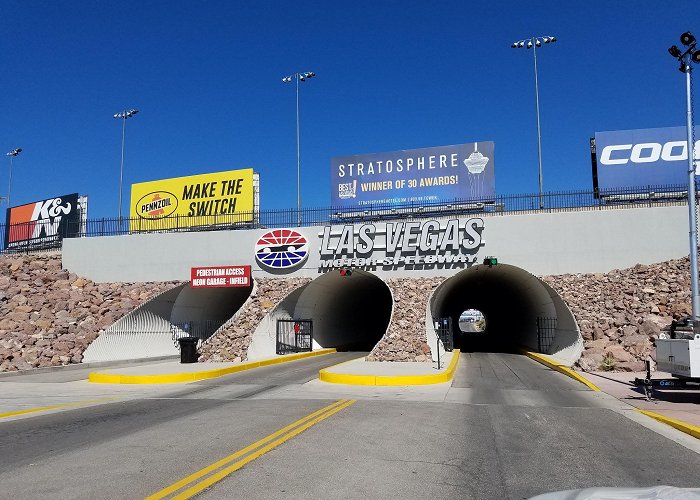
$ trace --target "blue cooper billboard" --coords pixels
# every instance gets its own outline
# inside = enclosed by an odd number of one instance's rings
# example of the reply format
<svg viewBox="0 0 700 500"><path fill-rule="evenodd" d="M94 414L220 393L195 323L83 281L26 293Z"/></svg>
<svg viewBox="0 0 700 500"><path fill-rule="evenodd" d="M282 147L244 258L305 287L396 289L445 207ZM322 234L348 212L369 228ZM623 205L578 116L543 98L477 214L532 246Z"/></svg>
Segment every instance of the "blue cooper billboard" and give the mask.
<svg viewBox="0 0 700 500"><path fill-rule="evenodd" d="M486 202L495 200L494 142L486 141L463 144L332 158L331 163L332 206L343 208L356 208L376 204L388 205L420 202L436 203L458 200Z"/></svg>
<svg viewBox="0 0 700 500"><path fill-rule="evenodd" d="M670 185L688 185L688 168L687 127L661 128L599 132L595 133L595 141L597 172L597 188L603 191L611 191L636 187ZM700 140L694 146L696 160L700 150Z"/></svg>

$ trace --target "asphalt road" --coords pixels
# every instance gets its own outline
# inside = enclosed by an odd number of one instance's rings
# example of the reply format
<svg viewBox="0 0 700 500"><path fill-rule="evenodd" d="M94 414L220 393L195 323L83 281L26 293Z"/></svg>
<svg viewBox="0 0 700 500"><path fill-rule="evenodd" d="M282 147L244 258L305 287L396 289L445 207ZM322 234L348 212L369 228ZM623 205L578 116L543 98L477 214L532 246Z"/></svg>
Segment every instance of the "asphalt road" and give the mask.
<svg viewBox="0 0 700 500"><path fill-rule="evenodd" d="M314 382L318 369L358 356L354 353L340 353L253 370L207 381L160 389L133 399L15 420L0 420L0 498L34 499L43 497L101 499L144 498L328 405L345 398L357 401L318 422L245 465L200 494L198 498L359 498L525 498L548 491L597 486L699 486L700 446L694 450L636 422L619 404L529 359L511 354L463 353L454 382L415 390L345 387Z"/></svg>

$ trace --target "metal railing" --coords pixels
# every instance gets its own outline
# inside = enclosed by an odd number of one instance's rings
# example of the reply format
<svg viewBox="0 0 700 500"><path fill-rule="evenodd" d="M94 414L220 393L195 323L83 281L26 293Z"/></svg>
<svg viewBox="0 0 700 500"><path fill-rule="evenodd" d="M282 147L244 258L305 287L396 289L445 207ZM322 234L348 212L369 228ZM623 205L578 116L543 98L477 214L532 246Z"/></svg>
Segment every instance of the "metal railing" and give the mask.
<svg viewBox="0 0 700 500"><path fill-rule="evenodd" d="M197 320L195 321L187 321L171 323L170 327L171 337L175 346L179 349L180 347L178 339L184 337L195 337L199 339L201 344L209 338L220 328L224 325L225 321L207 320Z"/></svg>
<svg viewBox="0 0 700 500"><path fill-rule="evenodd" d="M311 352L313 348L313 321L308 319L303 320L297 319L278 319L276 331L276 354L280 355L285 354L303 352Z"/></svg>
<svg viewBox="0 0 700 500"><path fill-rule="evenodd" d="M538 352L547 355L556 335L557 323L557 317L537 317L536 321L537 331Z"/></svg>
<svg viewBox="0 0 700 500"><path fill-rule="evenodd" d="M513 214L633 208L683 205L687 203L687 187L680 185L652 185L611 191L597 190L563 191L514 195L504 195L481 201L458 199L436 202L410 202L398 204L369 204L363 208L329 207L302 209L300 218L296 209L262 210L258 213L242 213L206 216L172 216L155 220L120 218L100 218L74 223L81 225L66 227L65 233L78 237L108 236L160 232L180 232L230 230L260 228L272 228L369 222L385 220L431 218L436 219L460 216L499 216L508 213ZM0 236L2 240L2 253L24 252L42 250L60 249L62 242L58 240L26 248L6 249L5 241L10 234L30 234L33 222L12 225L9 232L5 224L0 224Z"/></svg>

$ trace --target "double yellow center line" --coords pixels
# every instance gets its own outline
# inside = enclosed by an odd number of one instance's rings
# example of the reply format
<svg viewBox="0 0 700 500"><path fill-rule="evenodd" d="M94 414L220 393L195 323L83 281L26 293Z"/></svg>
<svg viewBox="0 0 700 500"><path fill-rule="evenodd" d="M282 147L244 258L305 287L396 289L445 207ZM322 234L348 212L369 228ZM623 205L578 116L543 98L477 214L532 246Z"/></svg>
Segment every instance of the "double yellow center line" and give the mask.
<svg viewBox="0 0 700 500"><path fill-rule="evenodd" d="M221 480L271 450L307 429L355 403L357 400L340 400L294 422L254 443L196 472L173 484L147 497L146 500L156 500L168 497L172 500L178 499L188 499Z"/></svg>

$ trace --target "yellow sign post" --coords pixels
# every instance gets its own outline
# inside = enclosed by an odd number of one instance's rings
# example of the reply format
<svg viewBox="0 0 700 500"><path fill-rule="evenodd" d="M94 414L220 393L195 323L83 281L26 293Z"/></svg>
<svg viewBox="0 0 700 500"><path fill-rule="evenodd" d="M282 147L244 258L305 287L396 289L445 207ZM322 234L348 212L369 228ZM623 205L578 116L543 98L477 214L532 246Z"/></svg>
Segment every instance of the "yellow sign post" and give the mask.
<svg viewBox="0 0 700 500"><path fill-rule="evenodd" d="M131 189L130 216L130 232L163 230L177 228L185 228L206 225L230 225L254 221L254 197L253 168L220 172L182 177L132 184Z"/></svg>

